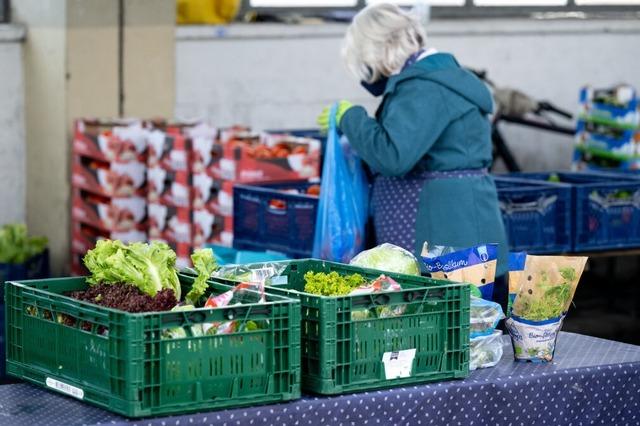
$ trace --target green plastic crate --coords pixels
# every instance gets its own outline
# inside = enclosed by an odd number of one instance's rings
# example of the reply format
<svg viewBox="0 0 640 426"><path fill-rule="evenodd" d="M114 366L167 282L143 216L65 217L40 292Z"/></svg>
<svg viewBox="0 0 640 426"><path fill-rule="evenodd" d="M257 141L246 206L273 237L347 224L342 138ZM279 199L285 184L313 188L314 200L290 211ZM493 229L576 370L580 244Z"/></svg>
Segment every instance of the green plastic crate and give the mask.
<svg viewBox="0 0 640 426"><path fill-rule="evenodd" d="M301 308L302 390L322 394L337 394L363 390L468 377L469 355L469 321L470 289L468 284L457 284L446 281L400 274L385 273L403 286L403 291L359 296L325 297L304 293L304 275L307 271L326 272L337 271L340 275L358 273L371 281L384 272L325 261L308 259L275 263L287 266L281 276L272 279L270 290L287 296L300 298ZM416 352L410 377L387 379L382 359L384 353L416 348ZM351 311L365 307L407 305L405 314L395 317L352 320Z"/></svg>
<svg viewBox="0 0 640 426"><path fill-rule="evenodd" d="M81 399L116 413L131 417L154 416L285 401L300 398L300 302L284 297L268 294L265 304L249 304L213 309L201 309L192 311L133 314L85 303L62 295L62 293L86 288L85 278L80 277L8 283L6 289L8 374ZM266 329L223 335L192 336L189 325L230 319L261 321ZM169 340L160 336L163 330L182 326L188 337ZM54 320L60 313L75 318L75 325L69 326ZM210 283L210 291L220 293L229 290L228 286ZM190 277L179 275L185 293L194 280Z"/></svg>

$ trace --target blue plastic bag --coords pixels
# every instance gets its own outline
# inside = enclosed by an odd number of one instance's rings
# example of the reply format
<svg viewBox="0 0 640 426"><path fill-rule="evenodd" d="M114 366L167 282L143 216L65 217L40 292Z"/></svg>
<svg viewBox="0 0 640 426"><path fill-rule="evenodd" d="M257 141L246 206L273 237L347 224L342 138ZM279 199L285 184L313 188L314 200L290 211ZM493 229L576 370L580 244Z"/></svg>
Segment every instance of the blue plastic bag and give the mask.
<svg viewBox="0 0 640 426"><path fill-rule="evenodd" d="M336 105L331 109L329 128L322 173L321 190L317 214L313 253L314 258L347 263L358 253L364 249L365 241L366 220L368 215L369 186L360 160L350 148L344 137L341 143L336 124Z"/></svg>

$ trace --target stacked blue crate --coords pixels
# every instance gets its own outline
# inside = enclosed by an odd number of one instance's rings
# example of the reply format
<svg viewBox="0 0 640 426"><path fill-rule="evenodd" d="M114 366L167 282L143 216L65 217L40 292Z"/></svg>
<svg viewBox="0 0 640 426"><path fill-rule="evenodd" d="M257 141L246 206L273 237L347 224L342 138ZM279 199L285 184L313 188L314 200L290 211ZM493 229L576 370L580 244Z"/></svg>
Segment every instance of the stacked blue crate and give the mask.
<svg viewBox="0 0 640 426"><path fill-rule="evenodd" d="M576 148L574 156L574 170L597 170L616 169L625 170L640 169L640 102L636 95L635 89L630 86L623 85L608 89L593 89L587 86L581 90L577 125L576 130Z"/></svg>
<svg viewBox="0 0 640 426"><path fill-rule="evenodd" d="M634 176L611 173L593 172L548 172L544 173L514 173L509 176L521 179L528 179L539 182L559 182L571 185L572 190L572 250L577 252L614 249L624 249L640 247L640 180Z"/></svg>

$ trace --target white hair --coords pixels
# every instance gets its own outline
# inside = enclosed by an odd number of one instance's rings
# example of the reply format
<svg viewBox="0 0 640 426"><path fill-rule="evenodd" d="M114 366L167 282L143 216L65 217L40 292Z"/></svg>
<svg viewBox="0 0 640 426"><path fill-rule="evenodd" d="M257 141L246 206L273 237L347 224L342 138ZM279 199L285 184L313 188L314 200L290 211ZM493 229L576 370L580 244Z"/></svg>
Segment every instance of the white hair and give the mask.
<svg viewBox="0 0 640 426"><path fill-rule="evenodd" d="M378 3L367 7L357 14L348 28L342 50L342 55L351 73L359 79L369 83L375 82L382 76L389 76L402 67L410 56L425 46L426 36L424 29L416 16L406 12L394 5L385 3Z"/></svg>

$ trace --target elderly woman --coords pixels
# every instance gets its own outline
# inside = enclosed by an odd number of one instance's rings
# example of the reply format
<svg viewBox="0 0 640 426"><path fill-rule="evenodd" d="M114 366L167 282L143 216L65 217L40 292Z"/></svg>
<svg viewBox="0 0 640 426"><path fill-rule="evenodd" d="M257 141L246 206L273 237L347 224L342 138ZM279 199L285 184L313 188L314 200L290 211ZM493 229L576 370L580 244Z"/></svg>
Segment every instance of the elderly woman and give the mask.
<svg viewBox="0 0 640 426"><path fill-rule="evenodd" d="M498 276L506 271L507 242L498 203L496 187L488 171L492 158L489 115L493 108L492 97L486 86L471 73L461 68L453 55L426 48L426 35L417 19L395 6L381 3L364 9L355 17L347 32L343 52L348 68L374 96L382 95L382 100L374 118L369 117L363 107L341 101L338 106L337 121L339 128L375 175L372 197L373 216L377 243L393 243L419 254L423 244L452 246L460 248L489 243L499 243ZM328 115L327 109L318 120L326 128Z"/></svg>

